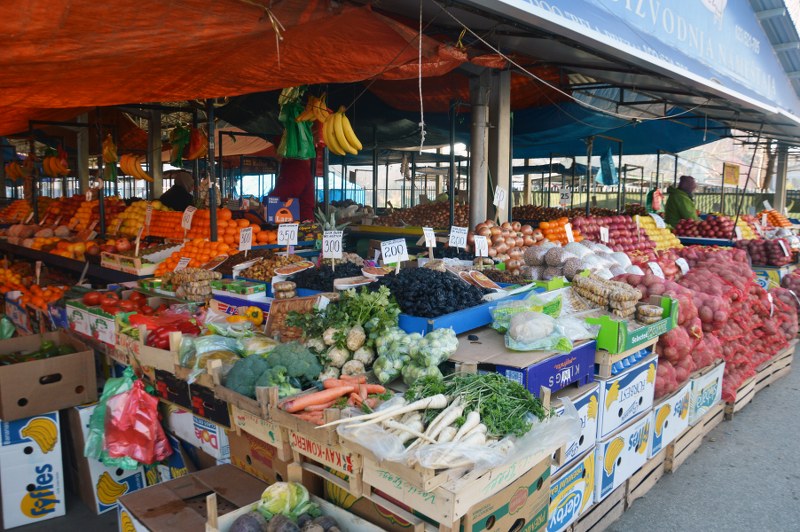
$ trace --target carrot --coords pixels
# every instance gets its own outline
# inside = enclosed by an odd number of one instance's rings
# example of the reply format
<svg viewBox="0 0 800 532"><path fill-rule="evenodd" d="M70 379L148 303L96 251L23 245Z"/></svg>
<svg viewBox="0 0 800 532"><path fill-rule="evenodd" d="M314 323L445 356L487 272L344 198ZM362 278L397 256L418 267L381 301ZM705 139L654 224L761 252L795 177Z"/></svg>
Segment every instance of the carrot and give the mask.
<svg viewBox="0 0 800 532"><path fill-rule="evenodd" d="M332 407L335 401L331 401L329 402L317 405L312 405L305 407L304 411L307 412L322 411L324 410Z"/></svg>
<svg viewBox="0 0 800 532"><path fill-rule="evenodd" d="M350 399L354 400L353 401L355 406L360 406L363 402L361 396L354 392L350 394Z"/></svg>
<svg viewBox="0 0 800 532"><path fill-rule="evenodd" d="M358 376L350 375L340 375L339 379L343 381L347 381L348 383L352 383L361 384L366 383L366 375L356 375Z"/></svg>
<svg viewBox="0 0 800 532"><path fill-rule="evenodd" d="M335 388L323 390L298 397L285 403L283 409L290 413L298 412L309 406L323 404L333 401L344 395L354 392L355 388L352 386L344 386Z"/></svg>
<svg viewBox="0 0 800 532"><path fill-rule="evenodd" d="M351 395L348 399L347 404L347 406L352 407L356 406L353 400L352 393Z"/></svg>
<svg viewBox="0 0 800 532"><path fill-rule="evenodd" d="M359 384L358 389L358 393L362 400L362 402L367 399L368 393L366 384Z"/></svg>
<svg viewBox="0 0 800 532"><path fill-rule="evenodd" d="M369 408L373 410L378 406L380 402L377 398L373 397L372 398L368 398L365 402L365 403Z"/></svg>
<svg viewBox="0 0 800 532"><path fill-rule="evenodd" d="M382 394L386 392L386 390L384 386L377 384L367 384L366 386L366 390L368 394Z"/></svg>
<svg viewBox="0 0 800 532"><path fill-rule="evenodd" d="M325 389L330 389L343 386L350 386L354 384L351 382L333 378L329 378L322 382Z"/></svg>

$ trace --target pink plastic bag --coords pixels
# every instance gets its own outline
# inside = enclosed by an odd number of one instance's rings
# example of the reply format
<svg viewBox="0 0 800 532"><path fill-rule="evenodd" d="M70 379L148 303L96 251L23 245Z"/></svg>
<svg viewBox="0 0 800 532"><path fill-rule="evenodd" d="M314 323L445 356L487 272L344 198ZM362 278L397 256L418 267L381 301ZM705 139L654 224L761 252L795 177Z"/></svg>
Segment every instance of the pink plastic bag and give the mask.
<svg viewBox="0 0 800 532"><path fill-rule="evenodd" d="M147 393L141 380L137 380L129 391L114 396L108 400L105 424L105 446L110 457L129 457L143 464L151 464L165 459L173 452L158 418L158 399Z"/></svg>

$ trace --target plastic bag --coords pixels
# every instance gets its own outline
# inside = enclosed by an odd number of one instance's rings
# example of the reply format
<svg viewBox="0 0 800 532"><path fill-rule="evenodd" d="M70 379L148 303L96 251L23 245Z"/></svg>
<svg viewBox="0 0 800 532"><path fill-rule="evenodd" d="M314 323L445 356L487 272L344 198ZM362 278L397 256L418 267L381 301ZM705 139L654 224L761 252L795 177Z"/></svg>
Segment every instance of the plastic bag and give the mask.
<svg viewBox="0 0 800 532"><path fill-rule="evenodd" d="M448 359L454 354L458 347L458 339L452 328L443 328L434 330L423 337L411 346L409 355L413 363L421 367L435 367Z"/></svg>
<svg viewBox="0 0 800 532"><path fill-rule="evenodd" d="M266 336L260 335L244 338L240 340L242 348L242 356L265 355L272 351L279 343L275 340Z"/></svg>
<svg viewBox="0 0 800 532"><path fill-rule="evenodd" d="M0 319L0 339L9 339L13 337L15 333L16 329L12 321L6 316L4 314Z"/></svg>
<svg viewBox="0 0 800 532"><path fill-rule="evenodd" d="M130 390L134 382L134 373L132 367L127 367L120 378L112 378L107 380L97 405L90 418L89 429L84 448L84 457L98 460L108 467L118 467L125 470L135 470L140 466L139 462L128 457L112 458L105 449L105 428L106 406L110 398Z"/></svg>
<svg viewBox="0 0 800 532"><path fill-rule="evenodd" d="M206 370L208 361L213 360L221 360L224 365L231 365L238 361L243 350L239 339L216 335L208 335L195 338L182 338L180 350L180 362L182 367L193 368L192 372L187 380L190 384L194 382L198 376Z"/></svg>
<svg viewBox="0 0 800 532"><path fill-rule="evenodd" d="M204 325L211 333L220 336L235 338L254 336L253 323L247 320L231 322L229 320L233 315L221 312L212 308L207 309L204 319Z"/></svg>
<svg viewBox="0 0 800 532"><path fill-rule="evenodd" d="M561 314L564 289L562 289L540 294L532 291L525 299L501 302L495 307L490 310L493 318L492 327L499 332L504 333L508 330L511 318L515 315L524 312L534 312L541 313L554 318Z"/></svg>
<svg viewBox="0 0 800 532"><path fill-rule="evenodd" d="M113 458L128 458L143 464L151 464L165 459L173 453L159 420L157 398L147 393L141 380L136 380L130 390L114 396L109 399L106 406L105 427L105 445L109 456Z"/></svg>
<svg viewBox="0 0 800 532"><path fill-rule="evenodd" d="M308 490L301 484L293 482L276 482L265 489L258 504L257 509L265 518L270 519L275 515L281 514L296 519L302 514L307 513L314 515L318 515L319 511L318 507L310 498Z"/></svg>

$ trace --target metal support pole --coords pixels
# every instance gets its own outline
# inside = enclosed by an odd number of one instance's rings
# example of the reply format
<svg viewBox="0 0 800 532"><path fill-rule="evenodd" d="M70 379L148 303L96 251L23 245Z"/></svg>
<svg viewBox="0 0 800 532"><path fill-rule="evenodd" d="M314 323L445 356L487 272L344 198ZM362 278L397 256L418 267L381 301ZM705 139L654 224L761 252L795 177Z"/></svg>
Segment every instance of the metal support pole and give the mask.
<svg viewBox="0 0 800 532"><path fill-rule="evenodd" d="M449 226L454 225L455 207L455 202L457 193L455 185L456 173L457 171L455 161L455 140L456 118L455 112L456 108L456 103L452 100L450 105L449 128L449 161L448 184L449 212Z"/></svg>
<svg viewBox="0 0 800 532"><path fill-rule="evenodd" d="M347 200L347 193L349 180L348 169L347 165L343 163L342 168L343 194L342 192L341 202Z"/></svg>
<svg viewBox="0 0 800 532"><path fill-rule="evenodd" d="M163 171L161 129L161 119L162 115L161 111L153 110L150 117L150 125L148 135L148 151L147 158L151 175L153 177L152 192L153 196L147 199L154 199L161 196L163 189Z"/></svg>
<svg viewBox="0 0 800 532"><path fill-rule="evenodd" d="M412 158L410 163L411 167L411 197L410 206L413 207L416 202L416 167L415 154L411 153L410 157Z"/></svg>
<svg viewBox="0 0 800 532"><path fill-rule="evenodd" d="M572 166L571 171L572 169L571 184L570 206L571 210L574 206L575 190L576 166L576 159L573 155L572 160Z"/></svg>
<svg viewBox="0 0 800 532"><path fill-rule="evenodd" d="M378 158L377 141L376 141L372 151L372 203L373 211L377 209L378 201ZM376 138L376 134L377 128L373 125L373 138Z"/></svg>
<svg viewBox="0 0 800 532"><path fill-rule="evenodd" d="M587 143L587 167L586 171L587 181L587 195L585 208L585 212L586 216L590 216L590 195L589 188L593 178L592 173L592 157L594 137L593 136L588 138Z"/></svg>
<svg viewBox="0 0 800 532"><path fill-rule="evenodd" d="M89 180L89 128L85 127L79 127L76 132L77 148L77 174L80 184L80 191L88 190ZM76 118L76 122L85 124L88 123L88 112L80 115ZM102 138L101 143L102 146Z"/></svg>
<svg viewBox="0 0 800 532"><path fill-rule="evenodd" d="M386 208L389 201L389 166L388 159L387 157L387 162L385 168L385 195L384 208Z"/></svg>
<svg viewBox="0 0 800 532"><path fill-rule="evenodd" d="M209 198L210 240L214 242L218 241L217 220L217 207L216 188L215 165L215 138L214 136L215 120L214 116L215 112L212 100L208 99L206 102L208 137L207 167L209 192L208 197Z"/></svg>
<svg viewBox="0 0 800 532"><path fill-rule="evenodd" d="M659 178L660 166L661 150L658 150L657 153L656 167L655 186L656 190L659 186Z"/></svg>
<svg viewBox="0 0 800 532"><path fill-rule="evenodd" d="M623 211L624 203L622 202L623 196L623 180L620 175L618 177L619 181L618 185L617 208L617 212L620 213ZM618 167L621 172L622 166L622 153L623 147L621 141L619 145Z"/></svg>
<svg viewBox="0 0 800 532"><path fill-rule="evenodd" d="M329 149L325 146L323 153L323 195L324 211L327 217L330 212L330 183L329 179L330 165L330 154Z"/></svg>
<svg viewBox="0 0 800 532"><path fill-rule="evenodd" d="M217 131L218 137L218 143L219 155L218 159L219 175L220 189L222 197L227 197L230 189L230 184L226 181L223 163L223 135L221 130ZM227 184L229 188L225 188Z"/></svg>
<svg viewBox="0 0 800 532"><path fill-rule="evenodd" d="M777 148L777 163L775 185L775 193L772 205L775 210L781 213L785 213L787 195L788 147L787 143L779 142Z"/></svg>
<svg viewBox="0 0 800 532"><path fill-rule="evenodd" d="M489 113L488 120L492 125L488 132L489 145L488 150L489 174L494 181L493 185L503 187L509 197L511 193L511 165L510 154L511 132L510 79L511 73L509 69L491 74L491 81L489 99ZM497 215L501 221L509 221L510 213L506 204L502 208L495 208L493 204L494 190L490 190L484 201L487 205L487 213L493 217Z"/></svg>
<svg viewBox="0 0 800 532"><path fill-rule="evenodd" d="M488 114L487 95L489 88L490 74L485 70L479 78L470 80L471 114L470 172L469 192L470 202L470 228L487 219L488 175L488 145L487 141L488 133Z"/></svg>

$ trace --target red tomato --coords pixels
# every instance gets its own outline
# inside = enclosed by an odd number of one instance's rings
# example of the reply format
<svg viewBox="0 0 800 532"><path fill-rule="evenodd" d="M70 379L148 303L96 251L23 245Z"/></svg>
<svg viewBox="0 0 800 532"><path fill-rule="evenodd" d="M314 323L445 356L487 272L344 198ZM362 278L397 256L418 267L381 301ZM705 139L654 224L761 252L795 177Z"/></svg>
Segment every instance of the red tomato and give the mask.
<svg viewBox="0 0 800 532"><path fill-rule="evenodd" d="M101 309L105 312L109 314L115 314L119 312L119 305L114 301L110 301L112 302L107 302L101 303Z"/></svg>
<svg viewBox="0 0 800 532"><path fill-rule="evenodd" d="M131 312L137 310L137 305L135 301L128 300L124 300L119 302L119 309L123 312Z"/></svg>
<svg viewBox="0 0 800 532"><path fill-rule="evenodd" d="M98 305L103 297L102 292L92 291L87 293L83 297L83 303L88 306L94 306Z"/></svg>
<svg viewBox="0 0 800 532"><path fill-rule="evenodd" d="M142 305L139 309L139 313L140 312L145 315L153 315L155 311L153 308L148 305L144 304L146 305Z"/></svg>
<svg viewBox="0 0 800 532"><path fill-rule="evenodd" d="M129 295L128 299L138 304L141 301L146 301L146 296L143 294L139 292L134 292Z"/></svg>

